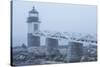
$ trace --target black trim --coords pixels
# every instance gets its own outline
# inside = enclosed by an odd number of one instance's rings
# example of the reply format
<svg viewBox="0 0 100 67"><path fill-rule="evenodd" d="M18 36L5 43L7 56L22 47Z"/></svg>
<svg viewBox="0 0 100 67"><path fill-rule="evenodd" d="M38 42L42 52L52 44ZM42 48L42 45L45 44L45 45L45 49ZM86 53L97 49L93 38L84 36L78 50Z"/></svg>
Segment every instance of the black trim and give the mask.
<svg viewBox="0 0 100 67"><path fill-rule="evenodd" d="M12 52L13 54L12 49L12 39L13 41L12 35L13 27L12 29L13 21L13 1L10 1L10 16L11 14L10 19L11 26L10 29L10 38L11 36L10 41L10 65L13 66L12 61L13 63L13 57L12 54L13 56Z"/></svg>

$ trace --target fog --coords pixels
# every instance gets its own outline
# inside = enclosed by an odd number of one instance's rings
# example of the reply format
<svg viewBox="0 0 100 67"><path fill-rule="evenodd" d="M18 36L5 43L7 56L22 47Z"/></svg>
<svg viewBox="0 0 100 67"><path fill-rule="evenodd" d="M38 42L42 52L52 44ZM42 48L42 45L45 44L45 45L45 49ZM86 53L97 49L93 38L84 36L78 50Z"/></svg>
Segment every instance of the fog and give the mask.
<svg viewBox="0 0 100 67"><path fill-rule="evenodd" d="M29 12L32 8L34 5L35 7L35 8L39 13L39 18L41 22L40 26L40 30L56 31L65 32L72 32L85 34L84 33L92 34L96 34L97 30L97 8L96 6L84 5L67 4L63 4L51 3L35 2L29 1L13 1L13 29L12 31L13 35L13 45L15 46L22 45L20 44L25 43L27 46L27 32L28 34L27 27L27 19Z"/></svg>

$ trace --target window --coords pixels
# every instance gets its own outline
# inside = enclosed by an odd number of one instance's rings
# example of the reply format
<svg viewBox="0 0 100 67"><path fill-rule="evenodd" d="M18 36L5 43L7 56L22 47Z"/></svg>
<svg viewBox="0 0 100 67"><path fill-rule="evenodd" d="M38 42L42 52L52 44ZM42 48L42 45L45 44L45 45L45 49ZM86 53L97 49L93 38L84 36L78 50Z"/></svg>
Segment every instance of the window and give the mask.
<svg viewBox="0 0 100 67"><path fill-rule="evenodd" d="M34 24L34 31L38 31L38 24Z"/></svg>

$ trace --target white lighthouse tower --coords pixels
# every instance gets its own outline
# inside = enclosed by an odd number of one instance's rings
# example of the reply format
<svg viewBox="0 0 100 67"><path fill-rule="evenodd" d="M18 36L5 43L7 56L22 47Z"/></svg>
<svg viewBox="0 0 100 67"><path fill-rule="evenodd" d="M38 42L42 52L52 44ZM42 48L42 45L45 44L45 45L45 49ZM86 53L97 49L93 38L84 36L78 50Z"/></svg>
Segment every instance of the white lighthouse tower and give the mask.
<svg viewBox="0 0 100 67"><path fill-rule="evenodd" d="M33 33L39 31L39 26L40 24L38 14L39 14L36 10L34 6L33 9L30 11L29 12L28 22L27 20L28 24L28 33Z"/></svg>
<svg viewBox="0 0 100 67"><path fill-rule="evenodd" d="M39 31L40 22L39 21L39 14L37 10L36 10L34 6L33 8L30 12L29 10L29 16L27 20L28 26L28 39L27 37L28 41L28 46L30 47L34 47L37 46L35 47L40 46L40 37L38 36L33 35L34 33Z"/></svg>

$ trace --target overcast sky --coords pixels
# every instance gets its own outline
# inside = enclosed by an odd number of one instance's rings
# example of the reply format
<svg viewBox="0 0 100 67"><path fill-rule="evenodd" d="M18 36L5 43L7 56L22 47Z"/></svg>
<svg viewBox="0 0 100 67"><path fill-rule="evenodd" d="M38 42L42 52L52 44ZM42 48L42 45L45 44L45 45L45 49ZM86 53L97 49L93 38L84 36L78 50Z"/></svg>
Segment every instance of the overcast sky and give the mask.
<svg viewBox="0 0 100 67"><path fill-rule="evenodd" d="M97 26L96 28L97 20L97 13L96 15L97 9L96 11L97 7L96 6L84 5L67 4L63 4L51 3L35 2L29 1L14 1L13 4L13 44L15 45L19 45L23 43L27 44L27 24L26 20L27 22L28 13L32 8L34 5L36 9L39 13L39 17L41 22L40 26L40 30L56 31L69 32L83 33L96 34L97 31L96 30Z"/></svg>

